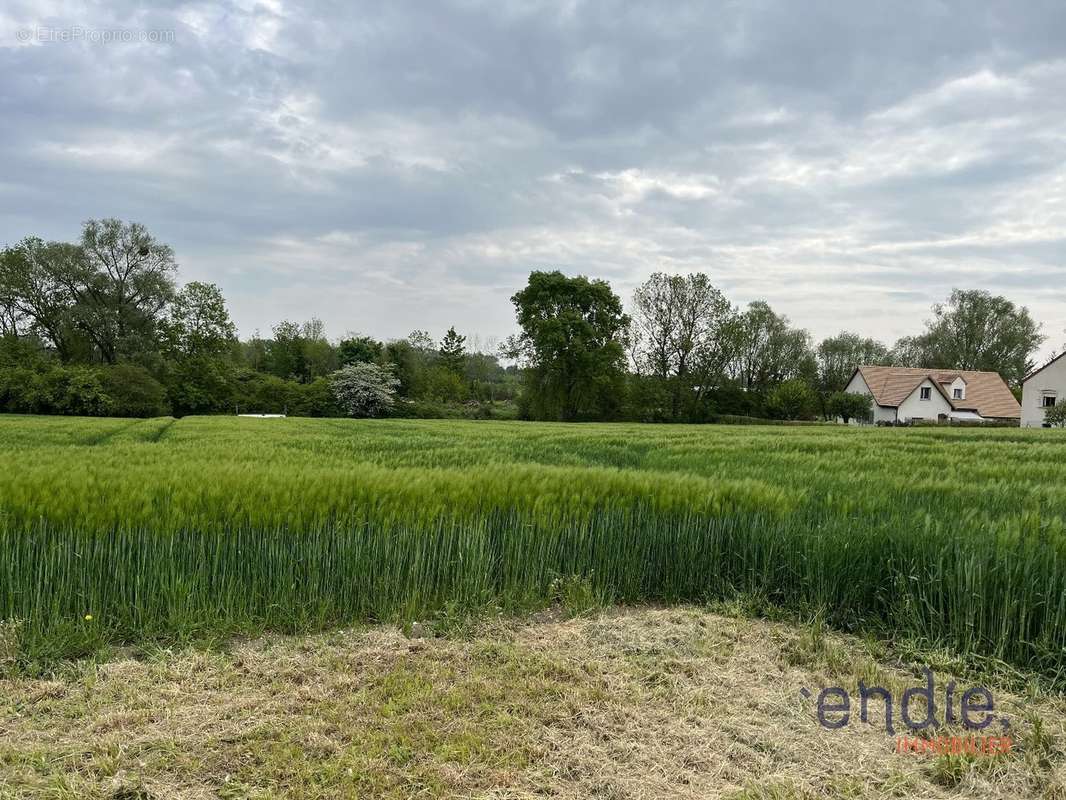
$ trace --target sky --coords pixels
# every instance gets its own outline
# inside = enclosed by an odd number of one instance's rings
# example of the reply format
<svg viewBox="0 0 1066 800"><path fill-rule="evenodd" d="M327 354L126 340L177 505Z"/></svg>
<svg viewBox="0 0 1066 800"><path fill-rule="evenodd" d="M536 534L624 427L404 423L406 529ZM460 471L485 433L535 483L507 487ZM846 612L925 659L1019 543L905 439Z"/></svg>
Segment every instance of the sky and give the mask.
<svg viewBox="0 0 1066 800"><path fill-rule="evenodd" d="M1066 2L1005 2L706 2L454 1L153 3L4 0L0 7L0 246L28 236L75 241L84 220L111 216L139 222L175 250L182 280L218 283L243 336L286 319L322 318L333 337L354 331L389 339L422 328L438 338L449 325L490 343L516 329L510 299L534 268L607 279L625 301L652 272L706 272L735 304L762 299L819 339L847 329L887 341L916 332L953 287L986 289L1024 305L1045 327L1048 354L1066 339Z"/></svg>

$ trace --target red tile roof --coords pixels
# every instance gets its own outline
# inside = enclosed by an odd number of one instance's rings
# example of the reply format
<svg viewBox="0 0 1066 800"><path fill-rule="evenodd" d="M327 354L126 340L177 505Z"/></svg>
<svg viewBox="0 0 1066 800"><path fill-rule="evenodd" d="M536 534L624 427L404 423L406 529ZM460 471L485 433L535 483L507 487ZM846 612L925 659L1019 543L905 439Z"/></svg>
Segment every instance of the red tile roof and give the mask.
<svg viewBox="0 0 1066 800"><path fill-rule="evenodd" d="M931 379L951 406L957 410L974 410L984 418L1021 418L1020 405L1009 388L998 373L981 371L928 369L864 365L857 368L869 387L878 406L897 407L926 379ZM945 393L940 383L950 383L956 377L962 377L966 384L966 399L954 400Z"/></svg>

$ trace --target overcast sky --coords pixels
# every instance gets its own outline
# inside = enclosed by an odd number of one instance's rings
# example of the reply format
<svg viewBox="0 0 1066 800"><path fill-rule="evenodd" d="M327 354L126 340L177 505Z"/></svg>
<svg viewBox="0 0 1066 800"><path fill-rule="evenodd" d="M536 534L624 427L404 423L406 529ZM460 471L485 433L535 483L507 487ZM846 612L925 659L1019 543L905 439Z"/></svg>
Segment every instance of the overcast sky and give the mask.
<svg viewBox="0 0 1066 800"><path fill-rule="evenodd" d="M182 278L220 284L243 335L283 319L323 318L332 336L354 330L390 338L420 327L438 337L449 324L484 337L507 335L515 328L509 297L535 267L606 278L628 303L633 288L654 271L705 271L738 304L762 298L819 338L847 328L890 341L920 329L931 305L957 287L990 289L1029 307L1057 348L1066 333L1066 2L666 2L662 3L568 2L354 2L92 3L4 0L0 11L0 245L30 234L71 241L87 218L113 216L141 222L176 251ZM120 29L136 41L105 41Z"/></svg>

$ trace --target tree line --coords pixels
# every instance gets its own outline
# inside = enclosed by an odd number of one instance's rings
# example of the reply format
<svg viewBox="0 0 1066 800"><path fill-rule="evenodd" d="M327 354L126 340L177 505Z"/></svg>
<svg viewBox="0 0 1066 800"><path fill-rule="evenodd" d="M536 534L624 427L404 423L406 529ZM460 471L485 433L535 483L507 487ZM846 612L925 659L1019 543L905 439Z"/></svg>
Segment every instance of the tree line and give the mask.
<svg viewBox="0 0 1066 800"><path fill-rule="evenodd" d="M0 251L0 409L10 412L133 416L233 412L334 416L351 412L336 389L336 373L357 364L372 364L391 381L389 412L417 416L498 416L513 408L518 382L517 369L502 365L491 343L470 343L452 327L437 343L425 330L389 342L356 333L331 342L320 319L278 322L269 334L239 340L220 288L210 283L191 282L179 287L174 253L139 224L107 219L86 222L79 242L47 242L32 236Z"/></svg>
<svg viewBox="0 0 1066 800"><path fill-rule="evenodd" d="M355 334L331 341L321 320L280 321L268 335L238 339L221 291L211 283L192 282L179 287L174 252L139 224L107 219L85 222L79 242L47 242L31 236L0 252L0 408L8 412L137 415L245 412L309 415L508 416L547 420L628 420L704 423L727 415L792 420L863 417L869 405L842 392L856 364L872 364L997 371L1015 388L1034 366L1033 357L1045 338L1026 308L981 290L957 290L935 307L921 332L889 345L847 330L819 342L761 300L735 306L706 274L654 274L636 290L627 307L606 281L548 271L532 271L526 286L512 296L519 332L500 345L470 343L452 327L437 342L424 330L390 342Z"/></svg>
<svg viewBox="0 0 1066 800"><path fill-rule="evenodd" d="M1033 357L1045 338L1026 308L981 290L954 290L946 303L935 305L922 333L900 339L892 346L847 330L815 344L811 336L760 300L741 308L729 301L706 274L654 274L635 291L628 315L607 282L553 272L533 272L527 286L512 298L521 332L507 341L507 354L523 364L525 414L533 418L570 420L623 418L667 422L702 422L725 414L791 420L862 417L870 404L843 392L857 364L998 371L1015 388L1033 367Z"/></svg>

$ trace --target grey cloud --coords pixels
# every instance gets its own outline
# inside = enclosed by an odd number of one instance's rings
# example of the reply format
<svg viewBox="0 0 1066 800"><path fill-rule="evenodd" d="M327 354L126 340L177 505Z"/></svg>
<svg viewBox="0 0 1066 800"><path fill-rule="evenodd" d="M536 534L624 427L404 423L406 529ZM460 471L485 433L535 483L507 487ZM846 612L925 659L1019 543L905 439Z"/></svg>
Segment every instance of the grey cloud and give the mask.
<svg viewBox="0 0 1066 800"><path fill-rule="evenodd" d="M31 234L71 239L87 217L113 215L139 220L176 247L184 276L221 283L243 332L266 327L281 317L322 316L336 335L350 329L397 336L416 326L441 330L454 322L486 335L504 336L512 328L508 298L531 268L549 266L606 277L627 293L654 269L707 270L738 304L763 296L817 335L831 334L844 323L890 339L955 285L988 287L1029 305L1052 332L1066 327L1060 290L1066 253L1066 7L1057 2L1011 3L905 2L892 4L679 2L657 7L615 2L422 2L363 3L245 0L226 3L8 3L0 13L0 242ZM174 44L17 43L20 27L75 25L174 29Z"/></svg>

